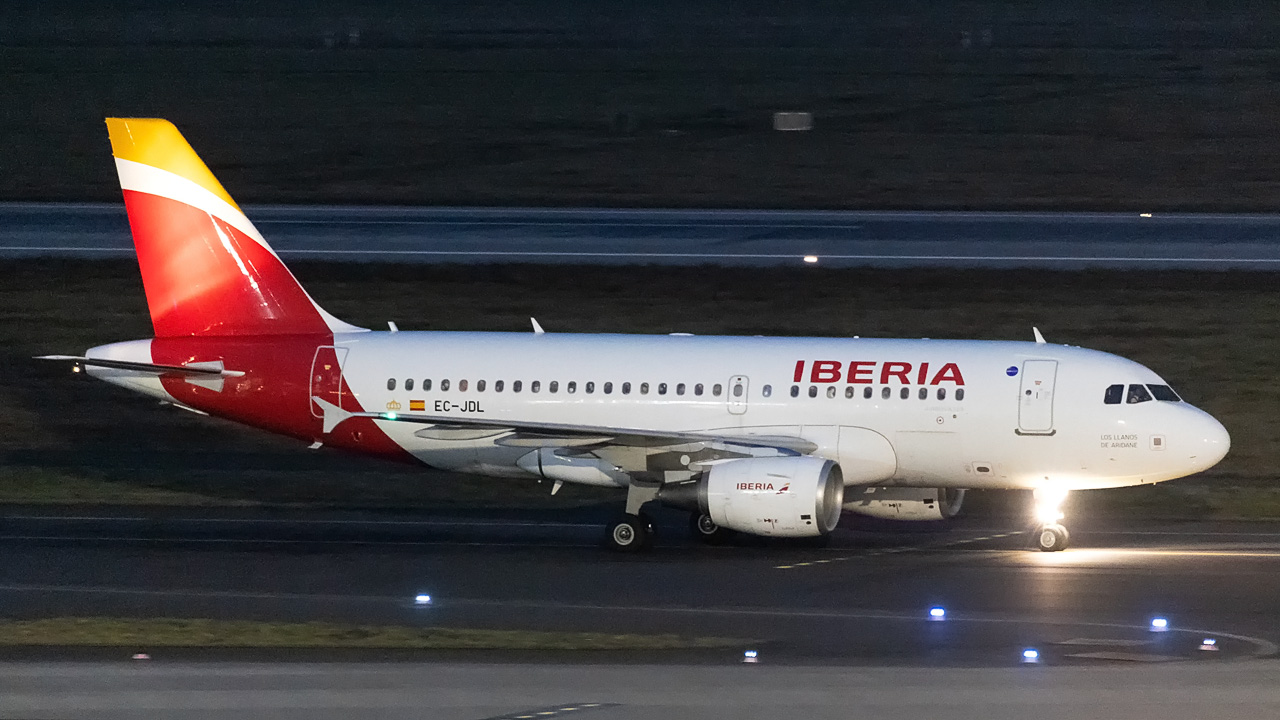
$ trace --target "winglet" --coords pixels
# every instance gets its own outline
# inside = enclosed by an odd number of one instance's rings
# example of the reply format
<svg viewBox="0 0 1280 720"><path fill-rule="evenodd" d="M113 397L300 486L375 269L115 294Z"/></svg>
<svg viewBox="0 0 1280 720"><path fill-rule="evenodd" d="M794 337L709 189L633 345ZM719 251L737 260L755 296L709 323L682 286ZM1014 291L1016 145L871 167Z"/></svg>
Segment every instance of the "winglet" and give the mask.
<svg viewBox="0 0 1280 720"><path fill-rule="evenodd" d="M1037 327L1033 327L1033 331L1035 342L1038 344L1045 344L1046 340L1045 339Z"/></svg>
<svg viewBox="0 0 1280 720"><path fill-rule="evenodd" d="M535 318L531 317L530 319L533 327L533 332L536 334L545 334L545 331Z"/></svg>

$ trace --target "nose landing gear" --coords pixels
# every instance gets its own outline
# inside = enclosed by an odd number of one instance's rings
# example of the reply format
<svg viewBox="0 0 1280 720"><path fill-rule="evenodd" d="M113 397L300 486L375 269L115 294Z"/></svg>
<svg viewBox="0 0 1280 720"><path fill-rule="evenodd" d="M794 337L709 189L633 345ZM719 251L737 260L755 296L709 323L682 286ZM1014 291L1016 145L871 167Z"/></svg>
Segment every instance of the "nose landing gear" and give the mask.
<svg viewBox="0 0 1280 720"><path fill-rule="evenodd" d="M1061 508L1067 496L1067 490L1055 488L1041 488L1034 491L1035 514L1037 523L1032 532L1036 547L1043 552L1055 552L1064 550L1068 547L1070 536L1068 530L1058 522L1064 518Z"/></svg>

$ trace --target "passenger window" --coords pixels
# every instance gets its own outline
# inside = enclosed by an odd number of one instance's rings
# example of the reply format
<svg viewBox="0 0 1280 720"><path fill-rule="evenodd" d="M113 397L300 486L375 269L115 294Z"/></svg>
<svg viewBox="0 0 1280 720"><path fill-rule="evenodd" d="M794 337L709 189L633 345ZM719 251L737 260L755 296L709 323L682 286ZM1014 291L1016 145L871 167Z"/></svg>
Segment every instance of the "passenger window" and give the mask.
<svg viewBox="0 0 1280 720"><path fill-rule="evenodd" d="M1145 386L1138 384L1130 384L1126 399L1126 404L1136 404L1153 400L1152 396Z"/></svg>
<svg viewBox="0 0 1280 720"><path fill-rule="evenodd" d="M863 395L864 399L870 399L873 394L872 387L868 386L863 389Z"/></svg>
<svg viewBox="0 0 1280 720"><path fill-rule="evenodd" d="M458 386L459 391L464 392L468 389L468 381L465 379L459 381Z"/></svg>
<svg viewBox="0 0 1280 720"><path fill-rule="evenodd" d="M928 399L928 389L922 386L919 390L918 395L919 399L924 400Z"/></svg>
<svg viewBox="0 0 1280 720"><path fill-rule="evenodd" d="M837 394L837 390L835 386L828 386L826 394L829 399L834 399Z"/></svg>
<svg viewBox="0 0 1280 720"><path fill-rule="evenodd" d="M694 388L694 396L702 396L704 387L702 383L697 383Z"/></svg>
<svg viewBox="0 0 1280 720"><path fill-rule="evenodd" d="M612 394L613 386L612 382L605 382L603 385L603 390L604 394Z"/></svg>
<svg viewBox="0 0 1280 720"><path fill-rule="evenodd" d="M575 393L577 386L576 381L569 381L567 384L567 392L571 394Z"/></svg>
<svg viewBox="0 0 1280 720"><path fill-rule="evenodd" d="M1178 402L1182 399L1167 385L1148 384L1147 387L1157 401L1165 401Z"/></svg>
<svg viewBox="0 0 1280 720"><path fill-rule="evenodd" d="M799 396L799 387L796 385L791 386L790 394L793 398Z"/></svg>
<svg viewBox="0 0 1280 720"><path fill-rule="evenodd" d="M631 390L631 382L624 382L621 388L622 394L630 394Z"/></svg>
<svg viewBox="0 0 1280 720"><path fill-rule="evenodd" d="M771 385L766 384L762 388L762 396L766 398L770 397L772 392ZM735 386L735 397L740 395L740 386Z"/></svg>
<svg viewBox="0 0 1280 720"><path fill-rule="evenodd" d="M676 387L676 394L682 396L685 392L685 387L686 387L684 383L679 383Z"/></svg>
<svg viewBox="0 0 1280 720"><path fill-rule="evenodd" d="M937 393L937 400L945 400L947 395L946 388L938 388Z"/></svg>
<svg viewBox="0 0 1280 720"><path fill-rule="evenodd" d="M810 398L816 398L818 390L817 386L811 385L809 387L808 394Z"/></svg>
<svg viewBox="0 0 1280 720"><path fill-rule="evenodd" d="M891 389L886 386L882 390L881 395L882 399L889 399L891 396Z"/></svg>
<svg viewBox="0 0 1280 720"><path fill-rule="evenodd" d="M530 386L531 392L536 393L540 392L541 385L540 381L532 381Z"/></svg>
<svg viewBox="0 0 1280 720"><path fill-rule="evenodd" d="M594 381L588 381L585 385L584 389L587 394L593 394L595 387Z"/></svg>
<svg viewBox="0 0 1280 720"><path fill-rule="evenodd" d="M1122 401L1124 388L1124 384L1114 384L1107 387L1104 393L1104 404L1120 404Z"/></svg>
<svg viewBox="0 0 1280 720"><path fill-rule="evenodd" d="M500 380L495 381L494 388L495 392L502 392L504 388L504 381Z"/></svg>
<svg viewBox="0 0 1280 720"><path fill-rule="evenodd" d="M855 388L852 386L847 386L845 390L845 395L846 399L853 399L855 396Z"/></svg>
<svg viewBox="0 0 1280 720"><path fill-rule="evenodd" d="M962 387L955 390L955 401L963 401L965 395L965 391Z"/></svg>
<svg viewBox="0 0 1280 720"><path fill-rule="evenodd" d="M396 388L396 379L392 378L389 378L386 386L388 391L394 391Z"/></svg>
<svg viewBox="0 0 1280 720"><path fill-rule="evenodd" d="M521 392L522 386L522 381L516 380L518 381L513 381L512 390L515 394Z"/></svg>
<svg viewBox="0 0 1280 720"><path fill-rule="evenodd" d="M442 379L440 385L440 391L448 391L450 386L450 381L447 379Z"/></svg>
<svg viewBox="0 0 1280 720"><path fill-rule="evenodd" d="M411 378L405 380L404 387L405 391L412 391L414 387L414 380Z"/></svg>
<svg viewBox="0 0 1280 720"><path fill-rule="evenodd" d="M429 379L424 379L422 382L422 391L430 391L432 386L432 381Z"/></svg>
<svg viewBox="0 0 1280 720"><path fill-rule="evenodd" d="M712 390L712 395L716 397L720 396L722 392L722 385L718 384L714 384ZM741 394L740 389L738 395L739 397Z"/></svg>
<svg viewBox="0 0 1280 720"><path fill-rule="evenodd" d="M743 384L739 383L734 385L733 392L733 396L736 398L741 398L744 393L744 389ZM720 384L715 386L714 394L718 396L720 393Z"/></svg>
<svg viewBox="0 0 1280 720"><path fill-rule="evenodd" d="M558 381L551 381L549 384L549 392L554 394L558 392L559 385Z"/></svg>
<svg viewBox="0 0 1280 720"><path fill-rule="evenodd" d="M478 380L476 386L477 392L484 392L486 385L486 380Z"/></svg>
<svg viewBox="0 0 1280 720"><path fill-rule="evenodd" d="M900 391L900 399L908 399L910 392L909 388L903 387Z"/></svg>
<svg viewBox="0 0 1280 720"><path fill-rule="evenodd" d="M667 383L660 383L658 386L658 395L665 395L667 392Z"/></svg>

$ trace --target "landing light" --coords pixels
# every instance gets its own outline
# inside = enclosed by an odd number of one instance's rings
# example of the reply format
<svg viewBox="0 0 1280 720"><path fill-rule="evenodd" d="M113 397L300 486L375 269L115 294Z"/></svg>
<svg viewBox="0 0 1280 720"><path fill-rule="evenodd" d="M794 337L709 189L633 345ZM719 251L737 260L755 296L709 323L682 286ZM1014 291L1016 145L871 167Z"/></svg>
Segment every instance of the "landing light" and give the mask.
<svg viewBox="0 0 1280 720"><path fill-rule="evenodd" d="M1166 618L1160 617L1156 617L1151 620L1150 629L1153 632L1165 632L1168 628L1168 622Z"/></svg>
<svg viewBox="0 0 1280 720"><path fill-rule="evenodd" d="M931 621L940 621L945 620L946 612L944 608L940 607L934 607L929 610L929 617Z"/></svg>
<svg viewBox="0 0 1280 720"><path fill-rule="evenodd" d="M1040 662L1040 655L1038 650L1029 648L1022 651L1022 662L1030 664L1036 664Z"/></svg>
<svg viewBox="0 0 1280 720"><path fill-rule="evenodd" d="M415 596L414 601L415 606L430 606L432 603L432 597L428 594L419 594Z"/></svg>
<svg viewBox="0 0 1280 720"><path fill-rule="evenodd" d="M745 650L743 657L743 663L758 663L758 652L755 650Z"/></svg>

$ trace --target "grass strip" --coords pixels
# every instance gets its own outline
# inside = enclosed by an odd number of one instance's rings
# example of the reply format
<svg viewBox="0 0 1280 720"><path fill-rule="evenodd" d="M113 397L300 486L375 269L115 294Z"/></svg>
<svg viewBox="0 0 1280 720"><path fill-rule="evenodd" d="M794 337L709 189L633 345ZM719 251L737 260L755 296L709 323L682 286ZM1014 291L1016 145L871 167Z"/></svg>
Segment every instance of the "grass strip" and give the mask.
<svg viewBox="0 0 1280 720"><path fill-rule="evenodd" d="M321 622L292 623L237 620L85 617L62 617L45 619L0 621L0 646L225 648L372 649L431 650L638 651L721 648L742 644L740 640L711 637L690 637L672 634L643 635L629 634L336 624Z"/></svg>

